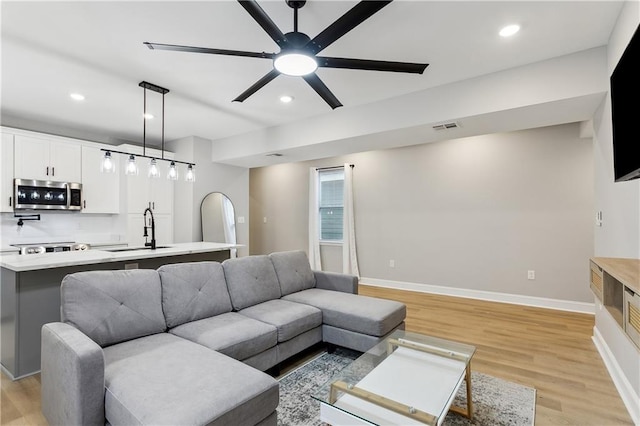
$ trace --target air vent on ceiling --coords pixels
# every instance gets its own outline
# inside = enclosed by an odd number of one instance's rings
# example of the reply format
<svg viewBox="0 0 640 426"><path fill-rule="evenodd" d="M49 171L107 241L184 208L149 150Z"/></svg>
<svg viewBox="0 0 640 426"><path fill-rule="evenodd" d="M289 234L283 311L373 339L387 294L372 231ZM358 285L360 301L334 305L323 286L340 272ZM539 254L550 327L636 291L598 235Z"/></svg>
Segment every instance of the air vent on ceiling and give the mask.
<svg viewBox="0 0 640 426"><path fill-rule="evenodd" d="M281 157L284 155L280 153L270 153L272 154L268 154L265 156L272 157Z"/></svg>
<svg viewBox="0 0 640 426"><path fill-rule="evenodd" d="M433 129L437 131L443 130L447 130L456 128L460 127L458 123L456 122L449 122L445 123L442 123L435 125L432 126Z"/></svg>

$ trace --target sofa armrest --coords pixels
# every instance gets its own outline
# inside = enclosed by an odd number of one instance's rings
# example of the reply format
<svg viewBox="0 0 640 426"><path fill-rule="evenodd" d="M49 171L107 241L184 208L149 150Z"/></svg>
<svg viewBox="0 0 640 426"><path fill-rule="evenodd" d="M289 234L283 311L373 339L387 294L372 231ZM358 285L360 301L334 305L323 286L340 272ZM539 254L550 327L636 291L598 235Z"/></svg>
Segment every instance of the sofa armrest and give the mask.
<svg viewBox="0 0 640 426"><path fill-rule="evenodd" d="M357 276L350 275L339 273L320 271L313 271L316 281L316 288L321 289L339 291L347 293L358 294L358 284L359 280Z"/></svg>
<svg viewBox="0 0 640 426"><path fill-rule="evenodd" d="M59 322L45 324L41 329L41 392L42 412L50 425L105 425L104 400L104 358L102 348L87 336L71 325Z"/></svg>

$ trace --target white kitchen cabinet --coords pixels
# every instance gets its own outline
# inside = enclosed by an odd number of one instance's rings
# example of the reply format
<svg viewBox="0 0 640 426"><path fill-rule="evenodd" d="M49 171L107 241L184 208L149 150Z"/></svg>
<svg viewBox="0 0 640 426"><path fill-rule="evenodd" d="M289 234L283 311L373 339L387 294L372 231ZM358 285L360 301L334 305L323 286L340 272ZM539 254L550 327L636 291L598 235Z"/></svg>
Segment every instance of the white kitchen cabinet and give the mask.
<svg viewBox="0 0 640 426"><path fill-rule="evenodd" d="M166 179L169 163L165 161L158 161L158 165L161 175L159 178L152 178L147 176L148 159L138 158L140 173L136 176L126 176L127 182L127 209L128 213L138 213L142 214L146 208L150 207L156 215L167 214L172 216L173 212L174 181Z"/></svg>
<svg viewBox="0 0 640 426"><path fill-rule="evenodd" d="M20 135L16 135L14 142L14 169L16 178L70 182L81 182L81 146L82 145Z"/></svg>
<svg viewBox="0 0 640 426"><path fill-rule="evenodd" d="M155 237L157 246L165 245L173 243L173 221L171 215L159 214L154 213L155 231ZM127 222L127 240L130 246L141 246L145 244L144 231L144 218L142 213L137 214L129 214ZM151 216L147 214L148 237L147 241L151 243Z"/></svg>
<svg viewBox="0 0 640 426"><path fill-rule="evenodd" d="M2 133L2 136L0 148L0 212L13 212L13 189L14 167L14 134Z"/></svg>
<svg viewBox="0 0 640 426"><path fill-rule="evenodd" d="M81 182L83 186L83 213L119 214L120 210L120 158L116 155L112 155L112 160L116 169L116 173L103 173L101 170L101 162L104 156L104 152L100 148L88 146L82 146L81 151L82 159Z"/></svg>

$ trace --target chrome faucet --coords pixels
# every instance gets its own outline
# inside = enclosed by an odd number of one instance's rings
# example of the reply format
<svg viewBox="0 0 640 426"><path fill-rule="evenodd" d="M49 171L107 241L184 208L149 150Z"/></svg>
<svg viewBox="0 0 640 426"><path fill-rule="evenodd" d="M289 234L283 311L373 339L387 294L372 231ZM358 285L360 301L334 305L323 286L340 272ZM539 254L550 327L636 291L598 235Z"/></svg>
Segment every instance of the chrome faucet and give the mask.
<svg viewBox="0 0 640 426"><path fill-rule="evenodd" d="M145 247L149 247L154 250L156 249L155 228L155 223L153 213L151 208L146 208L144 212L144 232L143 236L145 237ZM148 234L148 228L149 228L146 224L147 212L149 212L151 216L151 242L147 242Z"/></svg>

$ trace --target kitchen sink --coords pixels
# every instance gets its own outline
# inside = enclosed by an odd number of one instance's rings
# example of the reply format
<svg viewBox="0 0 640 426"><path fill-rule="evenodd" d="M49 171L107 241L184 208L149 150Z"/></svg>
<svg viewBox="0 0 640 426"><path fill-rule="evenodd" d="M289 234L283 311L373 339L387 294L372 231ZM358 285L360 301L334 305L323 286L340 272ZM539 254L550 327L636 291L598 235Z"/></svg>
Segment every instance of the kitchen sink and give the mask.
<svg viewBox="0 0 640 426"><path fill-rule="evenodd" d="M151 250L151 247L128 247L124 248L110 249L106 249L103 251L112 252L125 252L134 251L147 250ZM169 248L171 248L171 246L156 246L156 249Z"/></svg>

